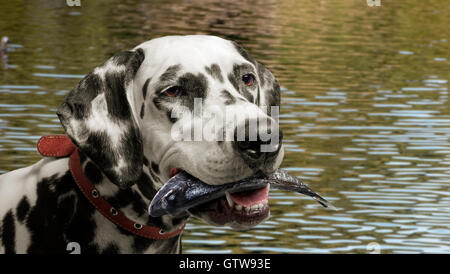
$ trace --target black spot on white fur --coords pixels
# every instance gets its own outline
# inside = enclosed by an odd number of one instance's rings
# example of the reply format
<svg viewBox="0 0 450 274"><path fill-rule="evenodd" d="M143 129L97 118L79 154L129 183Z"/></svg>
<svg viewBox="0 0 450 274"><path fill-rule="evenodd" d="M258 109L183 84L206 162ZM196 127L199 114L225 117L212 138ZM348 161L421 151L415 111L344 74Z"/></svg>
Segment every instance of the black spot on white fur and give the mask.
<svg viewBox="0 0 450 274"><path fill-rule="evenodd" d="M148 78L145 82L143 88L142 87L143 98L145 101L147 94L148 87L150 80L151 82L151 78Z"/></svg>
<svg viewBox="0 0 450 274"><path fill-rule="evenodd" d="M143 172L140 177L136 184L140 192L149 200L153 199L157 192L154 186L152 181L147 174Z"/></svg>
<svg viewBox="0 0 450 274"><path fill-rule="evenodd" d="M2 221L2 230L1 239L5 250L5 254L13 254L16 252L15 247L15 242L16 232L15 223L14 219L13 212L10 210L4 217Z"/></svg>
<svg viewBox="0 0 450 274"><path fill-rule="evenodd" d="M119 53L112 57L112 60L118 65L125 65L129 69L129 73L133 76L136 74L141 64L144 60L145 58L145 54L143 49L139 48L134 51L124 51Z"/></svg>
<svg viewBox="0 0 450 274"><path fill-rule="evenodd" d="M16 209L16 214L18 221L22 223L25 221L26 217L30 210L30 205L26 196L24 196L19 203Z"/></svg>
<svg viewBox="0 0 450 274"><path fill-rule="evenodd" d="M177 64L178 65L173 65L167 68L165 72L160 76L159 81L162 82L172 81L176 79L177 74L181 68L181 65Z"/></svg>
<svg viewBox="0 0 450 274"><path fill-rule="evenodd" d="M145 166L149 167L149 161L147 157L145 156L143 156L143 162Z"/></svg>
<svg viewBox="0 0 450 274"><path fill-rule="evenodd" d="M256 63L256 67L257 69L260 82L260 85L263 86L265 85L266 81L267 74L270 73L263 65L257 62Z"/></svg>
<svg viewBox="0 0 450 274"><path fill-rule="evenodd" d="M210 67L206 66L205 67L206 72L212 76L213 78L218 80L222 83L224 82L223 75L222 77L222 72L220 66L217 64L212 64Z"/></svg>
<svg viewBox="0 0 450 274"><path fill-rule="evenodd" d="M241 90L240 89L240 87L239 82L234 73L229 73L228 75L228 79L235 89L237 91Z"/></svg>
<svg viewBox="0 0 450 274"><path fill-rule="evenodd" d="M36 203L31 209L26 224L31 236L31 242L27 252L30 253L61 253L65 252L68 241L77 241L80 245L84 246L83 250L86 250L93 239L93 225L83 220L89 220L94 211L94 209L86 199L79 199L79 203L74 203L60 207L58 203L58 198L70 191L79 191L69 171L61 177L54 175L44 179L37 184L37 198ZM78 220L74 217L78 213Z"/></svg>
<svg viewBox="0 0 450 274"><path fill-rule="evenodd" d="M140 134L137 128L122 128L127 133L122 135L122 139L120 143L117 147L113 148L111 141L107 133L105 132L91 132L88 137L87 141L83 147L83 151L88 155L110 180L123 188L131 186L142 172L142 150L142 142ZM126 167L122 169L120 174L117 173L116 166L120 158L126 165Z"/></svg>
<svg viewBox="0 0 450 274"><path fill-rule="evenodd" d="M266 100L268 108L268 114L271 115L271 106L279 106L280 104L280 87L277 81L275 79L271 87L265 92L266 96Z"/></svg>
<svg viewBox="0 0 450 274"><path fill-rule="evenodd" d="M138 193L130 188L126 189L122 189L117 192L114 196L110 197L104 197L110 204L115 206L116 209L119 209L124 208L130 205L132 206L134 212L141 216L146 213L147 209L147 206L138 194Z"/></svg>
<svg viewBox="0 0 450 274"><path fill-rule="evenodd" d="M101 253L104 254L118 254L119 252L119 247L115 244L111 243L104 249L103 249Z"/></svg>
<svg viewBox="0 0 450 274"><path fill-rule="evenodd" d="M178 85L186 90L186 96L183 96L181 104L186 106L192 111L194 107L194 99L196 98L205 99L207 95L208 83L207 79L205 75L201 73L195 75L191 73L186 73L178 78Z"/></svg>
<svg viewBox="0 0 450 274"><path fill-rule="evenodd" d="M160 182L161 181L157 175L156 175L152 169L149 170L149 171L152 181L156 182Z"/></svg>
<svg viewBox="0 0 450 274"><path fill-rule="evenodd" d="M151 167L153 171L157 174L159 173L159 165L153 162L151 162Z"/></svg>
<svg viewBox="0 0 450 274"><path fill-rule="evenodd" d="M207 95L208 86L208 82L206 76L201 73L196 74L190 73L185 73L178 78L175 85L179 86L186 92L181 96L175 98L166 96L163 94L157 92L157 95L154 97L153 102L157 109L161 110L166 112L166 116L171 123L175 123L178 119L176 117L172 117L172 109L169 105L182 105L188 107L192 112L194 108L194 99L198 98L201 99L205 99ZM158 90L163 89L159 88Z"/></svg>
<svg viewBox="0 0 450 274"><path fill-rule="evenodd" d="M100 170L95 166L93 162L89 161L84 169L84 173L89 182L95 185L101 183L103 179L103 176Z"/></svg>
<svg viewBox="0 0 450 274"><path fill-rule="evenodd" d="M58 109L57 113L63 125L69 118L73 118L79 120L86 119L91 112L91 101L96 97L97 97L100 91L103 87L103 83L100 76L91 72L86 75L84 79L78 83L76 87L72 90L66 98L65 102ZM80 97L79 91L83 90Z"/></svg>
<svg viewBox="0 0 450 274"><path fill-rule="evenodd" d="M104 91L109 115L114 118L122 120L129 120L131 116L131 109L128 103L124 103L128 101L127 100L125 87L126 83L126 74L122 72L107 72L105 75L105 87Z"/></svg>
<svg viewBox="0 0 450 274"><path fill-rule="evenodd" d="M244 58L248 61L253 64L255 64L255 62L254 60L246 50L241 46L235 42L232 42L237 52Z"/></svg>
<svg viewBox="0 0 450 274"><path fill-rule="evenodd" d="M236 98L234 97L233 96L230 92L226 90L222 90L221 93L221 95L225 100L224 104L226 105L230 105L235 103L236 102Z"/></svg>
<svg viewBox="0 0 450 274"><path fill-rule="evenodd" d="M141 106L140 114L140 118L143 119L145 114L145 105L144 102Z"/></svg>

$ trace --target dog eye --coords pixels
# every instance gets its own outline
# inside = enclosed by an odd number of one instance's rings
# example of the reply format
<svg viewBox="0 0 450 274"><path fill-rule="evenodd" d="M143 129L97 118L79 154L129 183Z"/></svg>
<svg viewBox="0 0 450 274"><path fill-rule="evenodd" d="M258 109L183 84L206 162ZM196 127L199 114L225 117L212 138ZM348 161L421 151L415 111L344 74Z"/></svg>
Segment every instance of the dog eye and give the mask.
<svg viewBox="0 0 450 274"><path fill-rule="evenodd" d="M179 86L174 86L172 87L171 87L162 92L162 95L164 95L168 97L178 97L185 94L185 92L183 88Z"/></svg>
<svg viewBox="0 0 450 274"><path fill-rule="evenodd" d="M246 74L242 76L242 80L246 86L252 86L255 80L254 76L251 74Z"/></svg>

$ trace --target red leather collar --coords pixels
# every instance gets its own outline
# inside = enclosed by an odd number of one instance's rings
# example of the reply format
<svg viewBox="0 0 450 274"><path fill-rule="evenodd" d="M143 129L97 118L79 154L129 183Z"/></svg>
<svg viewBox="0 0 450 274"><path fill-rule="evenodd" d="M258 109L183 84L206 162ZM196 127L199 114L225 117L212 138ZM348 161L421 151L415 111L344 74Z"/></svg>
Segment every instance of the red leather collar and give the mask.
<svg viewBox="0 0 450 274"><path fill-rule="evenodd" d="M100 195L97 189L88 181L83 172L77 147L73 144L67 135L51 135L41 137L37 144L38 151L42 156L51 157L65 157L70 156L70 170L75 182L83 194L98 211L116 225L134 234L145 238L158 240L167 239L178 235L184 230L185 224L176 231L169 233L164 232L161 228L158 227L145 225L134 222L126 217L121 211L114 208L104 199Z"/></svg>

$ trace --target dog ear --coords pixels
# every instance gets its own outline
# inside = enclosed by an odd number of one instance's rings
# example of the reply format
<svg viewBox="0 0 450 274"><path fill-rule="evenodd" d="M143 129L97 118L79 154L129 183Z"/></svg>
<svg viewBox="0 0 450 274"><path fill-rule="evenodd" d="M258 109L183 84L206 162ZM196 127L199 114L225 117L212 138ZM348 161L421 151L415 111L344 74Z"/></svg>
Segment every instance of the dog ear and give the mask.
<svg viewBox="0 0 450 274"><path fill-rule="evenodd" d="M141 134L132 108L133 88L133 80L145 57L143 49L120 52L85 76L69 94L58 109L57 114L66 132L77 147L95 163L110 180L121 188L130 187L141 176L143 165L143 148Z"/></svg>

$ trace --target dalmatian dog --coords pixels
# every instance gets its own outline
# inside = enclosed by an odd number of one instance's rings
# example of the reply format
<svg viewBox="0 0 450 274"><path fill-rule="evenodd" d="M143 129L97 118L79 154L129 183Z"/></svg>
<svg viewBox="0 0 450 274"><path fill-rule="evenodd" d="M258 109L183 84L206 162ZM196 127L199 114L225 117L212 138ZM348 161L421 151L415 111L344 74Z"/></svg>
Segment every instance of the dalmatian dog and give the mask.
<svg viewBox="0 0 450 274"><path fill-rule="evenodd" d="M182 130L190 132L199 117L217 126L210 128L212 135L228 136L235 125L247 125L251 119L263 118L269 121L263 130L273 130L277 120L265 106L280 106L279 85L270 71L254 59L238 44L215 36L192 35L160 37L143 43L131 50L118 53L86 75L68 95L56 112L66 133L78 149L83 173L104 199L133 221L161 228L161 231L169 233L178 229L191 217L200 218L210 224L246 230L268 218L267 200L262 207L230 212L230 204L222 197L174 216L151 217L148 213L148 207L152 199L165 182L182 170L210 185L226 184L248 177L258 171L272 172L278 168L283 158L281 137L274 151L260 151L257 145L265 142L257 138L255 142L221 139L180 140L174 137ZM181 253L181 234L165 239L150 239L138 236L119 227L99 212L86 198L75 183L70 170L68 157L43 157L40 161L30 166L0 175L0 253L67 253L68 243L78 243L82 253ZM219 123L211 111L198 112L196 106L207 110L209 105L235 115L235 124ZM240 195L241 202L249 198L244 193Z"/></svg>

